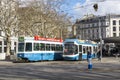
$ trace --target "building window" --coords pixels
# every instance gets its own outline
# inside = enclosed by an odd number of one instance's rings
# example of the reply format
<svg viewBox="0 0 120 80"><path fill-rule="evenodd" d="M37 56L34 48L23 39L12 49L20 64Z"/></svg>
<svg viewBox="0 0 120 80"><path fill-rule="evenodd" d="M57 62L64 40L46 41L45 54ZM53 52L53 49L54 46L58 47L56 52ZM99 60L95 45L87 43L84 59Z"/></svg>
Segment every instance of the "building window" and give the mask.
<svg viewBox="0 0 120 80"><path fill-rule="evenodd" d="M6 49L7 41L4 41L4 53L6 53L7 49L7 47Z"/></svg>
<svg viewBox="0 0 120 80"><path fill-rule="evenodd" d="M92 31L94 34L94 29Z"/></svg>
<svg viewBox="0 0 120 80"><path fill-rule="evenodd" d="M119 26L120 24L120 19L119 21Z"/></svg>
<svg viewBox="0 0 120 80"><path fill-rule="evenodd" d="M2 31L0 29L0 36L2 36Z"/></svg>
<svg viewBox="0 0 120 80"><path fill-rule="evenodd" d="M98 28L99 24L98 22L96 26L97 26Z"/></svg>
<svg viewBox="0 0 120 80"><path fill-rule="evenodd" d="M113 27L113 31L116 31L116 27Z"/></svg>
<svg viewBox="0 0 120 80"><path fill-rule="evenodd" d="M2 41L0 41L0 53L2 53Z"/></svg>
<svg viewBox="0 0 120 80"><path fill-rule="evenodd" d="M116 37L116 33L113 33L113 37Z"/></svg>
<svg viewBox="0 0 120 80"><path fill-rule="evenodd" d="M6 49L8 48L4 47L4 52L5 54L7 50Z"/></svg>
<svg viewBox="0 0 120 80"><path fill-rule="evenodd" d="M101 22L101 26L103 26L103 22Z"/></svg>
<svg viewBox="0 0 120 80"><path fill-rule="evenodd" d="M88 29L90 27L89 23L88 25L87 23Z"/></svg>
<svg viewBox="0 0 120 80"><path fill-rule="evenodd" d="M120 28L119 26L119 30L120 32Z"/></svg>
<svg viewBox="0 0 120 80"><path fill-rule="evenodd" d="M94 23L95 28L97 25L97 23Z"/></svg>
<svg viewBox="0 0 120 80"><path fill-rule="evenodd" d="M92 24L90 24L90 27L92 27Z"/></svg>
<svg viewBox="0 0 120 80"><path fill-rule="evenodd" d="M103 32L103 28L101 28L101 32Z"/></svg>
<svg viewBox="0 0 120 80"><path fill-rule="evenodd" d="M113 25L116 25L116 20L113 20Z"/></svg>
<svg viewBox="0 0 120 80"><path fill-rule="evenodd" d="M88 30L88 33L90 33L90 30Z"/></svg>
<svg viewBox="0 0 120 80"><path fill-rule="evenodd" d="M100 29L97 29L97 33L99 30Z"/></svg>
<svg viewBox="0 0 120 80"><path fill-rule="evenodd" d="M4 45L7 45L7 41L4 41Z"/></svg>
<svg viewBox="0 0 120 80"><path fill-rule="evenodd" d="M92 27L94 27L94 23L93 22Z"/></svg>

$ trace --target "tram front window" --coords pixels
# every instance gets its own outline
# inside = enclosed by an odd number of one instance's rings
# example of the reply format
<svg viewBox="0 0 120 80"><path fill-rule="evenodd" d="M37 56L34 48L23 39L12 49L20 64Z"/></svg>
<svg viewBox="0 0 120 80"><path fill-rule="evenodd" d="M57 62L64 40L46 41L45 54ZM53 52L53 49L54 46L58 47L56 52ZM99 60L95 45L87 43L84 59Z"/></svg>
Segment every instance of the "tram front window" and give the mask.
<svg viewBox="0 0 120 80"><path fill-rule="evenodd" d="M19 43L18 46L18 52L23 52L24 50L24 43Z"/></svg>
<svg viewBox="0 0 120 80"><path fill-rule="evenodd" d="M64 54L67 55L72 55L77 54L78 50L77 45L73 44L65 44L64 47L65 47L64 50Z"/></svg>

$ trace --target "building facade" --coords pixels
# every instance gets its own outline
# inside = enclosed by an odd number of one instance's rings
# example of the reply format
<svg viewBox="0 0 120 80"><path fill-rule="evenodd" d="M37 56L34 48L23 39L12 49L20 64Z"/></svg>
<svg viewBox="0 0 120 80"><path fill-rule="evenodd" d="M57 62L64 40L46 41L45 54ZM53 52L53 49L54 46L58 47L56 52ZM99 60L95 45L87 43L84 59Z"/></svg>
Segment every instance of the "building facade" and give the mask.
<svg viewBox="0 0 120 80"><path fill-rule="evenodd" d="M99 39L101 37L103 38L116 37L120 36L120 15L106 15L104 16L92 16L90 17L88 16L80 20L77 20L75 24L76 26L76 38L88 40L92 40Z"/></svg>

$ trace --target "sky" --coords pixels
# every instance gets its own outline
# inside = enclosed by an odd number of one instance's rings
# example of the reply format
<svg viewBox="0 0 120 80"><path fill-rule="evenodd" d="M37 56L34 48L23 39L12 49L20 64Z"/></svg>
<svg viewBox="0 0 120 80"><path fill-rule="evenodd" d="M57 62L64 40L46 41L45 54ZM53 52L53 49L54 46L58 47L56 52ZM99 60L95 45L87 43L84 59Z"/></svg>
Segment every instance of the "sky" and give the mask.
<svg viewBox="0 0 120 80"><path fill-rule="evenodd" d="M80 19L81 18L85 15L91 14L98 15L114 14L120 14L120 0L62 0L66 2L67 2L66 7L65 5L62 9L66 14L67 12L68 16L72 16L71 17L73 21L73 22L77 20L75 19ZM98 5L98 10L96 11L94 10L93 5L94 4L97 3ZM28 0L21 0L24 1L30 1Z"/></svg>
<svg viewBox="0 0 120 80"><path fill-rule="evenodd" d="M67 7L69 8L64 9L67 13L75 19L76 19L79 18L77 19L84 17L82 16L90 14L99 15L114 14L120 14L120 0L67 0L69 1L69 5ZM98 5L98 10L96 11L94 10L93 5L94 4L97 3Z"/></svg>

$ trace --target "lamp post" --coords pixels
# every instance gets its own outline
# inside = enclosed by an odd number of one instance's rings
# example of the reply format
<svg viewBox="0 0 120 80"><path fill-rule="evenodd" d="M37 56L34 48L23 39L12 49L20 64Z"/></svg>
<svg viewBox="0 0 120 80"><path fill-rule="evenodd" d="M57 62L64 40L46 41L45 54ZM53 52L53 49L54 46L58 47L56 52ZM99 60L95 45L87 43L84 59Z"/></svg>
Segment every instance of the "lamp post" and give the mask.
<svg viewBox="0 0 120 80"><path fill-rule="evenodd" d="M100 61L102 61L102 39L101 30L100 23L100 19L98 19L99 21L99 33L100 45Z"/></svg>
<svg viewBox="0 0 120 80"><path fill-rule="evenodd" d="M102 61L102 37L101 32L100 21L100 17L98 20L98 24L99 28L98 26L99 30L99 34L100 44L100 61ZM93 7L96 12L98 9L98 4L94 4Z"/></svg>

